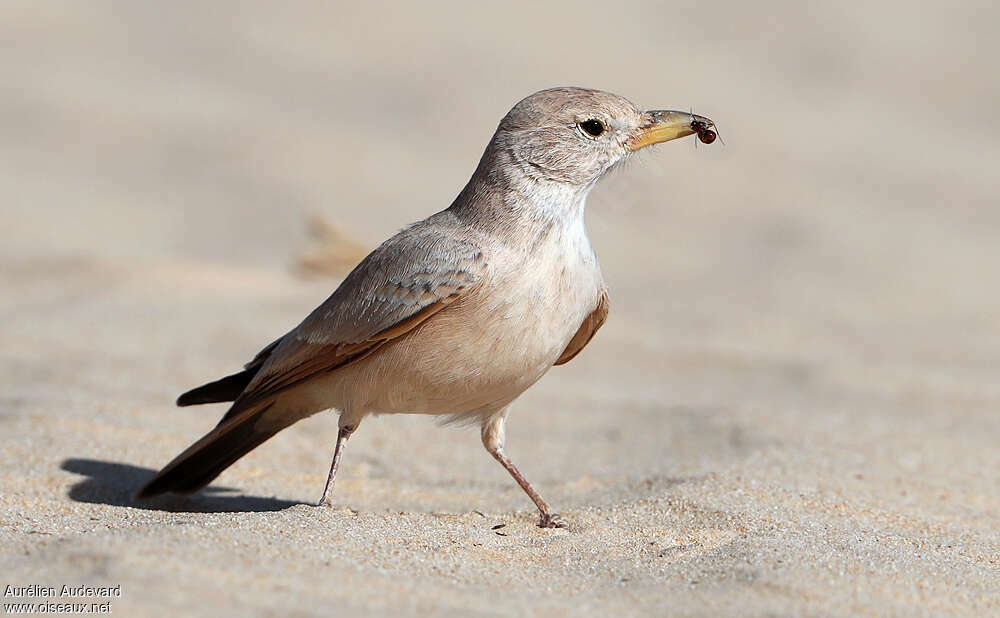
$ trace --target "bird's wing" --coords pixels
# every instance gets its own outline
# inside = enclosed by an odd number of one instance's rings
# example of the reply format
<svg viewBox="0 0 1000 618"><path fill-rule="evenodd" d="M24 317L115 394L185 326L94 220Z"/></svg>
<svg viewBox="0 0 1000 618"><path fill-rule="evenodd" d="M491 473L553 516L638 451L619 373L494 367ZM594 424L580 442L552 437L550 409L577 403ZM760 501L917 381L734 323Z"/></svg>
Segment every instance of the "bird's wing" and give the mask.
<svg viewBox="0 0 1000 618"><path fill-rule="evenodd" d="M477 243L445 232L431 221L416 224L390 239L364 259L345 279L333 294L293 330L258 356L263 365L226 415L223 422L291 387L360 359L373 352L384 343L408 332L453 302L469 293L480 281L486 266L485 255Z"/></svg>
<svg viewBox="0 0 1000 618"><path fill-rule="evenodd" d="M596 307L583 321L578 330L554 365L565 364L571 360L587 345L599 328L604 324L609 310L609 299L607 290L603 288Z"/></svg>

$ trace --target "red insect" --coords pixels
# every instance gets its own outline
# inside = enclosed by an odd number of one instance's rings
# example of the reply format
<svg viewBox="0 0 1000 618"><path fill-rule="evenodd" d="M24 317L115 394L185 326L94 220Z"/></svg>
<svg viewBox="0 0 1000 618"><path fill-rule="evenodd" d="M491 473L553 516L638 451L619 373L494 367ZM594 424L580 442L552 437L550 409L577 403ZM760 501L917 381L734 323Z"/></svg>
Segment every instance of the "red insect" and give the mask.
<svg viewBox="0 0 1000 618"><path fill-rule="evenodd" d="M702 143L709 144L713 143L717 137L717 133L711 129L710 129L708 124L699 120L693 120L690 127L697 133L699 139Z"/></svg>

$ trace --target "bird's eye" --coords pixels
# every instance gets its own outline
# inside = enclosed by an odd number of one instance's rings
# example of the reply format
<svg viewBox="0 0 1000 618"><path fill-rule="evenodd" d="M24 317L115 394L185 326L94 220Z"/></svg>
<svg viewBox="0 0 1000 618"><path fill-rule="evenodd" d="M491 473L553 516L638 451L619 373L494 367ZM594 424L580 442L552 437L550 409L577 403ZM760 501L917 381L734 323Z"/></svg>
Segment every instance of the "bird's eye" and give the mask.
<svg viewBox="0 0 1000 618"><path fill-rule="evenodd" d="M605 126L601 121L594 119L590 119L584 121L579 124L580 128L589 135L593 137L599 137L605 130Z"/></svg>

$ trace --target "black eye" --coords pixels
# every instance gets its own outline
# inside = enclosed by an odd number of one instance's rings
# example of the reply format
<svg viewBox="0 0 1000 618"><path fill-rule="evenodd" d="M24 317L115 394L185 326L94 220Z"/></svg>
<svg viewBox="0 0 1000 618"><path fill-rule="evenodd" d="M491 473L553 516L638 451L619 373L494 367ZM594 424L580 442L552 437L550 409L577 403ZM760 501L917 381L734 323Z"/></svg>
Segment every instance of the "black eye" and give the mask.
<svg viewBox="0 0 1000 618"><path fill-rule="evenodd" d="M581 129L591 136L596 137L600 136L605 130L603 123L595 119L590 119L580 123Z"/></svg>

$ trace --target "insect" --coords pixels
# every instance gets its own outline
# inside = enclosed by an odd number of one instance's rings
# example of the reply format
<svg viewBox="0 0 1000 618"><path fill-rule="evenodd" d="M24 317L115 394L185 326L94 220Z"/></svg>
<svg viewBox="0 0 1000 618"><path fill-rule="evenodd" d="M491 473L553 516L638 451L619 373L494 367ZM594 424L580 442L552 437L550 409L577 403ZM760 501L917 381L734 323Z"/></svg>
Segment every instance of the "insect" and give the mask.
<svg viewBox="0 0 1000 618"><path fill-rule="evenodd" d="M717 137L717 133L711 129L710 129L708 124L699 120L693 120L690 127L697 133L699 139L702 143L709 144L713 143Z"/></svg>

